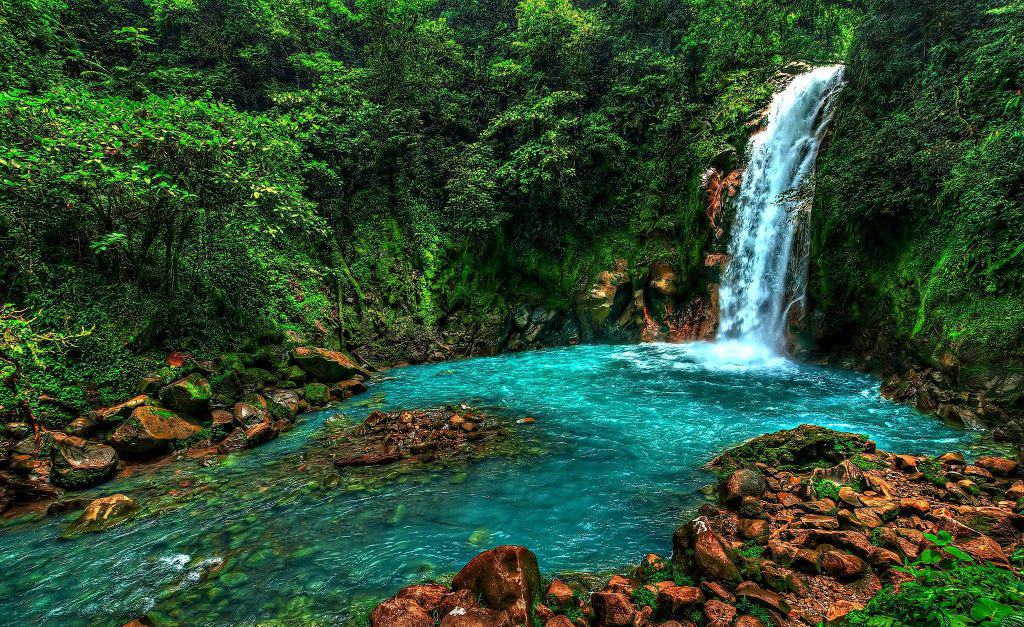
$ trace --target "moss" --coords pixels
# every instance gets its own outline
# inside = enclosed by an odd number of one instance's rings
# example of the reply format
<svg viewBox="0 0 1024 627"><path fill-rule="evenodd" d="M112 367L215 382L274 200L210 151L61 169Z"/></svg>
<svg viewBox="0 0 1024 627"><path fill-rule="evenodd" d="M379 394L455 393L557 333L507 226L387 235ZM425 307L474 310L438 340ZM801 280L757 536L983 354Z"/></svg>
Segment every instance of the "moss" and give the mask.
<svg viewBox="0 0 1024 627"><path fill-rule="evenodd" d="M780 431L755 438L741 445L728 450L713 460L708 466L712 469L725 474L739 468L749 468L760 462L779 469L803 469L832 466L866 449L867 438L863 435L839 432L812 425L802 425L796 429Z"/></svg>

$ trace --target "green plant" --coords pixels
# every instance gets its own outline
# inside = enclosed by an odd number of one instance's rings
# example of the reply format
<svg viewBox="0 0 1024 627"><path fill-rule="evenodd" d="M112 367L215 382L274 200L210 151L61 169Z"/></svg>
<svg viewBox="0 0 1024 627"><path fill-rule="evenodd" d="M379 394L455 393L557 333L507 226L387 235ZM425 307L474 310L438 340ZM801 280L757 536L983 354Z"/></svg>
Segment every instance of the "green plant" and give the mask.
<svg viewBox="0 0 1024 627"><path fill-rule="evenodd" d="M819 499L829 499L834 500L838 499L840 484L834 481L827 479L820 479L812 482L812 489Z"/></svg>
<svg viewBox="0 0 1024 627"><path fill-rule="evenodd" d="M1005 620L1024 611L1024 584L1015 573L986 562L976 562L971 556L954 545L952 534L943 531L936 534L924 534L932 546L921 553L917 560L901 568L914 579L902 583L898 592L889 586L878 594L862 610L849 614L848 624L876 627L904 625L936 625L997 627Z"/></svg>
<svg viewBox="0 0 1024 627"><path fill-rule="evenodd" d="M767 548L761 545L748 543L743 545L739 550L738 553L742 556L749 559L757 559L761 558Z"/></svg>
<svg viewBox="0 0 1024 627"><path fill-rule="evenodd" d="M657 608L657 595L647 587L642 585L634 588L632 594L632 599L635 604L647 606L653 608Z"/></svg>
<svg viewBox="0 0 1024 627"><path fill-rule="evenodd" d="M739 615L748 615L758 619L765 625L774 625L776 624L772 616L765 608L750 601L747 597L743 597L736 605L737 610Z"/></svg>

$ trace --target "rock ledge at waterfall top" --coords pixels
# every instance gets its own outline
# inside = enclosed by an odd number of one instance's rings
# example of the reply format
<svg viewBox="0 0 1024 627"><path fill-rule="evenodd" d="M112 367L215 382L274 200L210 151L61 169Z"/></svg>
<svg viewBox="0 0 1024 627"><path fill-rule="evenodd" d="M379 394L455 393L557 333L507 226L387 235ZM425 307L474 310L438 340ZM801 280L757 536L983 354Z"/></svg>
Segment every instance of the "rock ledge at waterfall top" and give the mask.
<svg viewBox="0 0 1024 627"><path fill-rule="evenodd" d="M633 570L594 583L595 577L572 574L552 579L540 596L535 589L540 574L535 555L524 547L504 546L480 553L454 579L451 587L433 583L409 586L378 606L369 619L372 627L473 625L491 627L531 624L549 627L595 626L728 627L834 625L864 619L863 608L879 612L871 600L884 589L896 589L915 578L899 567L932 552L937 555L958 555L1010 577L1010 557L1021 545L1023 489L1016 462L1003 458L981 458L972 466L957 452L933 458L894 454L876 449L867 437L806 426L766 435L724 452L709 465L722 473L719 485L720 505L707 504L675 533L671 559L649 554ZM785 445L777 466L760 461L769 444ZM930 538L949 538L947 549L937 548Z"/></svg>

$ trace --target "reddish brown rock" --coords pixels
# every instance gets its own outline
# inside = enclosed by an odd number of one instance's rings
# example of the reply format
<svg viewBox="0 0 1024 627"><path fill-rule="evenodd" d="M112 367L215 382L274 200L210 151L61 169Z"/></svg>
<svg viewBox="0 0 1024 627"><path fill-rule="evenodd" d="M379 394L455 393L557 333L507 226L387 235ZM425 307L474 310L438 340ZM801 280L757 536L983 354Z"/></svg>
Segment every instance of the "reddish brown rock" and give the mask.
<svg viewBox="0 0 1024 627"><path fill-rule="evenodd" d="M1019 466L1017 462L1008 458L987 456L976 459L976 465L985 469L996 475L1007 477L1012 476L1016 474Z"/></svg>
<svg viewBox="0 0 1024 627"><path fill-rule="evenodd" d="M434 610L435 615L438 619L442 619L450 613L458 608L465 610L475 608L479 606L476 596L470 590L457 590L459 591L450 592L441 598Z"/></svg>
<svg viewBox="0 0 1024 627"><path fill-rule="evenodd" d="M961 466L965 464L965 459L963 453L954 452L950 452L944 454L938 458L939 462L946 465L957 465Z"/></svg>
<svg viewBox="0 0 1024 627"><path fill-rule="evenodd" d="M918 498L901 498L899 508L901 513L922 516L928 514L931 510L931 506L926 500Z"/></svg>
<svg viewBox="0 0 1024 627"><path fill-rule="evenodd" d="M440 627L512 627L513 623L506 611L499 611L487 608L477 607L473 608L464 608L450 612L440 621Z"/></svg>
<svg viewBox="0 0 1024 627"><path fill-rule="evenodd" d="M755 583L750 581L745 581L738 586L736 592L737 599L748 599L768 609L779 613L786 616L789 613L791 608L786 600L778 594L772 591L763 589Z"/></svg>
<svg viewBox="0 0 1024 627"><path fill-rule="evenodd" d="M562 581L556 578L552 580L545 594L546 601L552 605L566 607L574 600L574 594L571 588Z"/></svg>
<svg viewBox="0 0 1024 627"><path fill-rule="evenodd" d="M631 595L638 582L635 582L620 575L613 575L606 584L605 591L617 592L622 593L627 595Z"/></svg>
<svg viewBox="0 0 1024 627"><path fill-rule="evenodd" d="M894 455L893 458L896 468L906 472L913 472L917 470L918 459L914 456L908 455Z"/></svg>
<svg viewBox="0 0 1024 627"><path fill-rule="evenodd" d="M1017 480L1007 490L1005 494L1005 499L1015 502L1024 497L1024 481Z"/></svg>
<svg viewBox="0 0 1024 627"><path fill-rule="evenodd" d="M749 469L740 469L735 471L719 486L720 494L720 501L727 507L734 508L739 506L744 496L759 497L763 496L767 488L764 476L760 473Z"/></svg>
<svg viewBox="0 0 1024 627"><path fill-rule="evenodd" d="M370 617L370 627L434 627L435 621L425 609L419 605L412 599L402 599L392 598L383 602L372 611Z"/></svg>
<svg viewBox="0 0 1024 627"><path fill-rule="evenodd" d="M737 612L736 608L733 606L718 600L710 600L705 603L704 610L708 627L727 627L731 626L736 616Z"/></svg>
<svg viewBox="0 0 1024 627"><path fill-rule="evenodd" d="M636 609L625 594L614 592L596 592L591 595L591 604L593 608L596 624L605 627L626 627L632 625L636 614Z"/></svg>
<svg viewBox="0 0 1024 627"><path fill-rule="evenodd" d="M826 551L821 554L820 562L822 570L832 576L838 579L843 580L853 579L862 576L867 570L867 564L859 558L853 555L836 551Z"/></svg>
<svg viewBox="0 0 1024 627"><path fill-rule="evenodd" d="M575 627L571 620L567 617L563 615L556 615L550 619L545 623L545 627Z"/></svg>
<svg viewBox="0 0 1024 627"><path fill-rule="evenodd" d="M451 592L448 588L442 585L434 583L425 583L406 587L399 591L395 598L404 599L412 599L425 609L432 612L438 606L442 599Z"/></svg>
<svg viewBox="0 0 1024 627"><path fill-rule="evenodd" d="M744 518L739 521L738 530L742 538L749 540L763 540L767 539L768 533L768 522L760 519L750 519Z"/></svg>
<svg viewBox="0 0 1024 627"><path fill-rule="evenodd" d="M863 609L863 605L847 600L838 600L833 602L826 612L825 617L826 622L831 624L841 620L848 614L853 611Z"/></svg>
<svg viewBox="0 0 1024 627"><path fill-rule="evenodd" d="M1009 562L1001 546L991 538L985 535L979 534L978 536L957 541L953 544L976 559L993 563L1004 566L1009 566Z"/></svg>
<svg viewBox="0 0 1024 627"><path fill-rule="evenodd" d="M709 519L705 516L700 516L678 530L673 538L673 561L683 564L689 564L692 560L692 566L709 577L729 582L741 580L739 570L733 561L733 551L712 528Z"/></svg>
<svg viewBox="0 0 1024 627"><path fill-rule="evenodd" d="M353 378L358 375L366 379L370 374L347 353L312 347L298 347L292 353L292 357L299 367L309 375L323 382L332 383Z"/></svg>
<svg viewBox="0 0 1024 627"><path fill-rule="evenodd" d="M479 554L474 558L457 574L452 583L452 590L467 589L479 595L488 608L499 610L506 610L513 621L517 623L528 622L535 602L540 596L540 576L535 554L522 546L504 545Z"/></svg>
<svg viewBox="0 0 1024 627"><path fill-rule="evenodd" d="M698 587L673 585L663 589L658 593L657 602L660 615L667 617L687 618L693 609L703 604L705 600L704 595Z"/></svg>
<svg viewBox="0 0 1024 627"><path fill-rule="evenodd" d="M738 617L733 627L765 627L763 622L759 619L755 617L747 615Z"/></svg>
<svg viewBox="0 0 1024 627"><path fill-rule="evenodd" d="M147 405L135 407L128 419L117 428L110 437L110 443L118 452L127 456L143 456L160 452L165 449L172 443L189 439L200 431L199 427L184 420L172 411Z"/></svg>

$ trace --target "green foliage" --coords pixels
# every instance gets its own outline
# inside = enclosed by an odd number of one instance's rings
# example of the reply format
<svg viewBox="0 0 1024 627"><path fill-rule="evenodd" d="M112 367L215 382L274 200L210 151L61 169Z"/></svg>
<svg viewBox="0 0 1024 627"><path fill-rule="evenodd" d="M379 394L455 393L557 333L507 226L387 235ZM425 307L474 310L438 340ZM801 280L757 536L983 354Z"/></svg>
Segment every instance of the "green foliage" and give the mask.
<svg viewBox="0 0 1024 627"><path fill-rule="evenodd" d="M75 382L89 381L109 396L124 395L138 372L154 366L168 349L211 355L246 339L293 333L325 345L376 346L381 363L407 358L438 327L490 319L510 301L530 300L561 307L599 270L621 256L641 268L655 259L673 259L690 278L701 276L703 251L710 240L698 181L708 159L727 145L744 146L746 119L771 95L765 79L791 57L833 61L844 55L856 15L840 3L643 0L639 2L364 0L342 3L253 3L240 0L13 0L0 4L0 238L10 253L0 258L0 299L44 313L36 324L60 334L96 325L74 359L55 359L42 377L49 393L80 404Z"/></svg>
<svg viewBox="0 0 1024 627"><path fill-rule="evenodd" d="M854 326L879 328L888 336L910 344L914 353L937 364L947 351L984 367L1007 363L1018 368L1024 358L1024 212L1021 201L1021 178L1024 174L1024 111L1020 94L1024 84L1024 65L1018 52L1024 37L1024 8L1018 0L987 0L978 2L870 0L853 45L848 66L849 85L842 95L826 150L820 155L813 235L814 297L837 335L846 335ZM961 378L975 382L981 377L966 369Z"/></svg>
<svg viewBox="0 0 1024 627"><path fill-rule="evenodd" d="M966 553L954 546L952 535L944 531L937 534L924 534L933 547L922 552L918 559L903 569L915 579L900 584L898 592L889 586L877 595L861 610L848 614L848 624L881 627L924 624L941 625L997 627L1009 618L1024 613L1024 582L1013 572L985 562L977 563Z"/></svg>
<svg viewBox="0 0 1024 627"><path fill-rule="evenodd" d="M636 605L645 606L657 609L657 595L643 584L634 588L631 596L633 601Z"/></svg>

